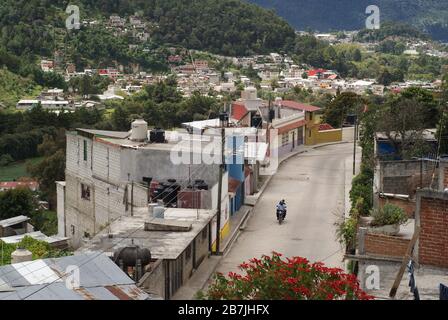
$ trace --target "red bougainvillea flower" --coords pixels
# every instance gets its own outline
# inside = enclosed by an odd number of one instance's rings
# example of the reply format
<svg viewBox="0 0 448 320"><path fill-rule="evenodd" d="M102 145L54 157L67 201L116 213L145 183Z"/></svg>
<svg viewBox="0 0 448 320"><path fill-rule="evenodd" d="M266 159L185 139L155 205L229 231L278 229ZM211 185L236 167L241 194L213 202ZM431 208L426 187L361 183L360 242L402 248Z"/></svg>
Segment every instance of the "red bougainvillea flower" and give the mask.
<svg viewBox="0 0 448 320"><path fill-rule="evenodd" d="M249 264L244 262L238 267L247 274L243 275L232 272L226 278L221 274L217 274L214 281L205 296L209 299L216 300L303 300L372 300L372 296L368 295L360 288L359 283L355 275L344 273L343 269L326 267L322 262L310 263L307 259L300 257L295 257L282 259L281 253L273 252L271 256L263 255L260 259L254 258L249 260Z"/></svg>

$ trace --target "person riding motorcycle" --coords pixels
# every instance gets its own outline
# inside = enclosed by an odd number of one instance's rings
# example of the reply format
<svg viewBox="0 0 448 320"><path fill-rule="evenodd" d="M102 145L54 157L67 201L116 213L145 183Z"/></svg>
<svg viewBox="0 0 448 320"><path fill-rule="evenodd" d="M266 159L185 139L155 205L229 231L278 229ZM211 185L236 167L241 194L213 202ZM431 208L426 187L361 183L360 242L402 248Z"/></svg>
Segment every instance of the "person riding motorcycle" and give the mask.
<svg viewBox="0 0 448 320"><path fill-rule="evenodd" d="M282 213L284 214L283 218L286 218L286 210L287 208L285 200L283 198L277 205L276 216L277 214L277 221L279 218L279 214Z"/></svg>

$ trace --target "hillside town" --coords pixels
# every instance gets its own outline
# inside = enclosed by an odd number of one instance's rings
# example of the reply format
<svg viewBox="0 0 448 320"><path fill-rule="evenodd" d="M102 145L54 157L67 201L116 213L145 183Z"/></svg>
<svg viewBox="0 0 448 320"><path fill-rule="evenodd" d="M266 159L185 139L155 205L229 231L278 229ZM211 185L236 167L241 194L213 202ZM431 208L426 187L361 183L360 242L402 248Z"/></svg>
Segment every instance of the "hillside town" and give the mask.
<svg viewBox="0 0 448 320"><path fill-rule="evenodd" d="M292 30L292 45L256 51L266 37L248 50L252 54L229 56L227 46L214 50L199 49L185 41L159 41L164 24L137 11L133 14L110 14L86 17L80 20L81 40L67 39L28 61L15 71L12 54L0 47L0 166L0 300L110 300L183 301L206 300L448 300L448 45L425 36L406 37L401 29L342 31L324 33ZM97 60L84 52L72 56L66 46L98 42L88 32L116 42L130 56Z"/></svg>

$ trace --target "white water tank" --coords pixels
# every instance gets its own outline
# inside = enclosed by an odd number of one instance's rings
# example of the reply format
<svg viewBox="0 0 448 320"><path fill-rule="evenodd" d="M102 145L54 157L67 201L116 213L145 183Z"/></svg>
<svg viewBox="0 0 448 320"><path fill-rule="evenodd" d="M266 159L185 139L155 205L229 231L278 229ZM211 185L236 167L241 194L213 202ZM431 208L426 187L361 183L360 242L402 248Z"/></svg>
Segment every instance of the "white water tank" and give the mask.
<svg viewBox="0 0 448 320"><path fill-rule="evenodd" d="M32 261L32 253L26 249L17 248L11 255L11 262L12 264L26 262L28 261Z"/></svg>
<svg viewBox="0 0 448 320"><path fill-rule="evenodd" d="M134 141L140 142L147 141L148 133L148 126L147 122L142 119L137 119L132 123L131 134L131 140Z"/></svg>
<svg viewBox="0 0 448 320"><path fill-rule="evenodd" d="M281 106L282 102L282 98L280 97L276 97L275 100L275 105L277 106Z"/></svg>
<svg viewBox="0 0 448 320"><path fill-rule="evenodd" d="M153 213L153 217L155 218L164 219L165 208L163 207L158 206L154 208Z"/></svg>
<svg viewBox="0 0 448 320"><path fill-rule="evenodd" d="M242 93L242 99L245 100L256 100L257 98L257 89L254 87L247 87Z"/></svg>

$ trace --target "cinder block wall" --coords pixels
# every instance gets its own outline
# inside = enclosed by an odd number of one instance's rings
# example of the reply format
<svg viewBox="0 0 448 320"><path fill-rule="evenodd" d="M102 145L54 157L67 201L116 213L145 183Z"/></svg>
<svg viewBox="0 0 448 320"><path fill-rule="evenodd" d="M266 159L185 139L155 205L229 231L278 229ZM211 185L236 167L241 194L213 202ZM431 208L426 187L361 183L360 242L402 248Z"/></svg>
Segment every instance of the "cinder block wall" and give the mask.
<svg viewBox="0 0 448 320"><path fill-rule="evenodd" d="M448 193L439 192L427 190L423 190L418 192L416 220L417 224L422 228L418 242L418 253L419 263L440 267L448 267Z"/></svg>
<svg viewBox="0 0 448 320"><path fill-rule="evenodd" d="M380 185L379 187L380 191L386 193L411 195L411 198L415 196L416 189L422 184L423 188L429 187L430 185L437 186L438 182L438 176L435 162L423 161L423 163L419 160L407 160L405 161L384 161L380 162L379 178Z"/></svg>

